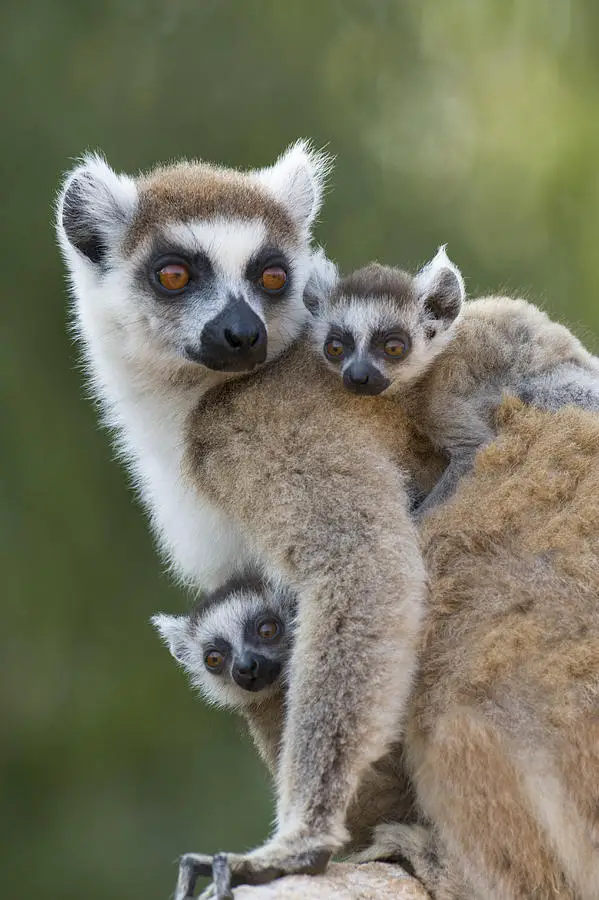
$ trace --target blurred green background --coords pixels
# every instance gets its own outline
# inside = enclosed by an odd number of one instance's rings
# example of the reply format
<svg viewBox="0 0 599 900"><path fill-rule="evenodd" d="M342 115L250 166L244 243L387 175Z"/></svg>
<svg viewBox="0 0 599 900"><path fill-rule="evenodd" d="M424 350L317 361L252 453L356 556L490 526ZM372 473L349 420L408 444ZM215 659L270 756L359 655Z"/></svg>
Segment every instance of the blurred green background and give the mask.
<svg viewBox="0 0 599 900"><path fill-rule="evenodd" d="M599 3L492 0L375 0L237 0L25 0L3 5L0 72L2 123L2 252L3 290L0 367L1 439L0 521L2 626L1 743L3 889L6 895L66 900L167 899L174 885L176 855L183 850L241 849L266 836L271 810L270 785L235 719L204 707L191 693L147 622L152 612L184 609L188 599L167 581L144 520L85 393L76 350L67 335L63 275L51 228L53 197L62 171L86 148L102 148L115 167L133 171L179 155L198 156L237 166L265 165L297 136L309 136L339 157L317 235L344 268L376 258L415 267L446 241L473 294L504 289L538 299L597 350L599 265Z"/></svg>

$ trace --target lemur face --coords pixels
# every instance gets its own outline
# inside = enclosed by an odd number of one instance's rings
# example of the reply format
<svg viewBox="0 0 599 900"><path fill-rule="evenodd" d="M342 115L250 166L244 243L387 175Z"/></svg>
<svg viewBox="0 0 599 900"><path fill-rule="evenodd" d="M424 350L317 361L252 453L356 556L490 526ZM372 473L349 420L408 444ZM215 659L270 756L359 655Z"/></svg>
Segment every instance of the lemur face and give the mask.
<svg viewBox="0 0 599 900"><path fill-rule="evenodd" d="M114 326L128 335L132 355L145 347L154 361L191 370L198 367L224 373L247 372L282 352L297 335L306 318L303 294L311 269L310 227L319 208L328 161L301 142L290 148L272 167L245 173L201 163L179 163L136 178L116 174L100 157L90 156L68 177L59 200L59 237L76 294L96 292L99 302L110 309Z"/></svg>
<svg viewBox="0 0 599 900"><path fill-rule="evenodd" d="M152 621L175 658L188 674L205 699L219 706L237 708L263 701L281 688L292 645L294 625L295 599L288 591L270 586L258 580L246 578L230 582L210 596L189 616L156 615Z"/></svg>
<svg viewBox="0 0 599 900"><path fill-rule="evenodd" d="M357 394L374 396L416 381L426 370L451 338L454 324L459 313L464 295L463 281L459 272L441 248L433 260L414 277L398 269L372 264L341 280L328 299L321 303L314 314L313 331L316 346L329 366L342 377L346 388Z"/></svg>

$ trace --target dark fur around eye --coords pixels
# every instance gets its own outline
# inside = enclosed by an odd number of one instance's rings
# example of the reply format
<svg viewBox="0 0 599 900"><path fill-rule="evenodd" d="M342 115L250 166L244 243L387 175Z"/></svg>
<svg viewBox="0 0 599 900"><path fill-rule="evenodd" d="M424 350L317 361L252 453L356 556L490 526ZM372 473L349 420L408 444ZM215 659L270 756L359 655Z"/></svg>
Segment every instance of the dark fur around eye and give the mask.
<svg viewBox="0 0 599 900"><path fill-rule="evenodd" d="M232 650L231 644L226 640L217 637L210 642L205 644L202 649L204 664L207 670L212 674L221 674L229 657L230 657ZM222 656L222 661L217 667L212 667L208 665L207 660L208 656L215 651Z"/></svg>
<svg viewBox="0 0 599 900"><path fill-rule="evenodd" d="M157 243L148 259L139 274L139 279L148 281L159 299L173 299L185 294L199 283L213 277L213 270L209 259L204 253L187 254L174 246L163 243ZM182 265L188 269L190 278L187 284L179 291L169 291L162 286L159 279L159 271L167 265Z"/></svg>
<svg viewBox="0 0 599 900"><path fill-rule="evenodd" d="M277 616L262 616L255 622L255 631L258 639L265 642L277 641L282 637L284 630L283 624ZM262 633L264 629L268 630L269 634Z"/></svg>
<svg viewBox="0 0 599 900"><path fill-rule="evenodd" d="M272 246L263 248L256 253L250 260L247 265L245 274L248 281L256 282L266 267L281 267L286 271L289 279L291 273L289 260L283 252L277 248Z"/></svg>
<svg viewBox="0 0 599 900"><path fill-rule="evenodd" d="M372 352L392 362L393 358L388 356L385 352L385 344L389 341L400 341L406 346L403 355L397 357L397 362L404 361L411 351L412 343L410 335L406 332L397 328L388 331L380 332L374 335L370 343L370 348Z"/></svg>
<svg viewBox="0 0 599 900"><path fill-rule="evenodd" d="M275 300L282 295L287 293L292 282L293 272L289 261L287 257L282 251L275 247L265 247L259 251L249 262L246 268L245 275L248 281L252 282L261 292L265 296ZM264 270L273 267L279 267L285 271L287 277L285 283L281 289L275 292L265 291L261 288L259 281Z"/></svg>
<svg viewBox="0 0 599 900"><path fill-rule="evenodd" d="M276 622L279 628L276 638L277 641L285 634L285 627L284 623L278 615L273 612L266 610L257 617L249 619L245 624L244 631L244 640L249 643L253 643L257 640L261 641L263 640L259 635L259 629L262 624L266 622Z"/></svg>
<svg viewBox="0 0 599 900"><path fill-rule="evenodd" d="M326 337L325 344L332 341L338 341L342 343L346 353L352 353L355 349L355 341L352 333L346 330L336 327L331 327L331 328Z"/></svg>

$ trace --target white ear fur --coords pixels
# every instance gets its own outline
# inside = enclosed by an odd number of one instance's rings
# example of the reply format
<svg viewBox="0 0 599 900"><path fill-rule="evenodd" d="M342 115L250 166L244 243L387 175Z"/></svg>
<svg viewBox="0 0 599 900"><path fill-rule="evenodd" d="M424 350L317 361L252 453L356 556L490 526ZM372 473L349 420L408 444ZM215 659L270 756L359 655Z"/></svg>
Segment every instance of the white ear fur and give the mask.
<svg viewBox="0 0 599 900"><path fill-rule="evenodd" d="M68 174L60 192L57 205L57 227L61 243L65 241L94 263L100 262L105 252L123 237L124 232L135 211L137 203L137 190L135 182L131 177L117 174L99 154L87 154L76 168Z"/></svg>
<svg viewBox="0 0 599 900"><path fill-rule="evenodd" d="M323 248L319 245L314 251L311 258L312 266L304 292L304 302L306 306L312 313L316 313L323 302L327 300L339 279L339 273L336 264L327 258Z"/></svg>
<svg viewBox="0 0 599 900"><path fill-rule="evenodd" d="M321 206L326 180L333 164L333 158L324 152L315 150L308 140L299 140L285 151L272 166L256 172L257 177L286 208L296 222L301 226L307 228L312 224Z"/></svg>
<svg viewBox="0 0 599 900"><path fill-rule="evenodd" d="M177 661L181 662L186 647L189 641L189 620L187 616L176 616L164 614L155 614L150 620L152 624L156 629L172 655Z"/></svg>
<svg viewBox="0 0 599 900"><path fill-rule="evenodd" d="M449 258L446 251L447 243L439 247L435 256L427 263L420 270L415 277L418 292L420 296L426 296L434 293L436 287L442 277L442 273L447 270L451 271L456 278L459 290L460 299L463 301L466 295L463 277L459 269Z"/></svg>
<svg viewBox="0 0 599 900"><path fill-rule="evenodd" d="M447 257L446 244L440 246L435 256L415 275L415 284L419 296L425 300L435 301L431 305L437 309L441 318L455 319L466 296L464 280L460 271L454 263Z"/></svg>

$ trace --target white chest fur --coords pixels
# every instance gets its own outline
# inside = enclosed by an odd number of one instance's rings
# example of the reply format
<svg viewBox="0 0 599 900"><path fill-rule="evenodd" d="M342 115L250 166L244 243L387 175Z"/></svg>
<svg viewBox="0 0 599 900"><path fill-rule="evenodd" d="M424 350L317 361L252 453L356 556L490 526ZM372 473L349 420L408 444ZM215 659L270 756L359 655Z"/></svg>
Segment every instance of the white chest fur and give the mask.
<svg viewBox="0 0 599 900"><path fill-rule="evenodd" d="M78 311L81 330L87 337L91 332L96 339L85 341L94 393L101 401L105 421L115 435L119 456L131 473L136 489L149 514L155 536L175 575L187 584L211 591L250 560L250 554L237 527L206 498L201 496L184 477L182 464L187 417L200 398L206 387L170 382L163 371L156 371L156 360L145 358L139 347L131 347L128 354L120 341L114 344L107 333L100 336L97 331L110 332L114 327L98 316L93 316L88 307Z"/></svg>

